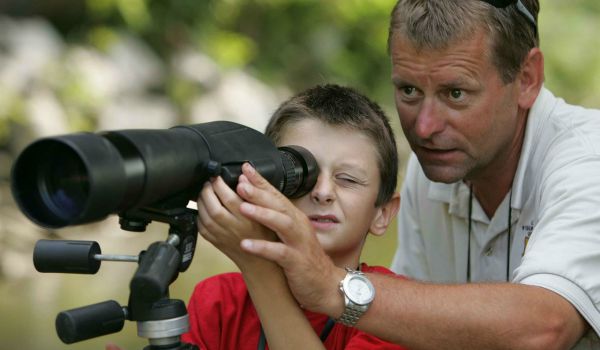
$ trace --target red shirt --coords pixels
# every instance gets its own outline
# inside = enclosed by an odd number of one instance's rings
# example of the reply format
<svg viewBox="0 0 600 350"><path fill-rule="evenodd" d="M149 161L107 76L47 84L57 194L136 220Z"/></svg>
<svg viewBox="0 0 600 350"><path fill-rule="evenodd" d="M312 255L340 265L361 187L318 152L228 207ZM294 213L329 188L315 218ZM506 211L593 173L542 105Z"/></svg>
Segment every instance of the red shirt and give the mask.
<svg viewBox="0 0 600 350"><path fill-rule="evenodd" d="M188 309L190 321L190 331L182 336L182 341L198 345L200 349L215 350L256 350L258 345L260 333L260 322L242 277L240 273L227 273L211 277L197 284L188 304ZM376 337L353 328L336 323L324 343L326 349L380 349L401 350L403 347L383 341ZM320 335L328 319L326 315L305 311L306 316L318 335ZM390 270L383 267L370 267L363 263L360 271L393 274Z"/></svg>

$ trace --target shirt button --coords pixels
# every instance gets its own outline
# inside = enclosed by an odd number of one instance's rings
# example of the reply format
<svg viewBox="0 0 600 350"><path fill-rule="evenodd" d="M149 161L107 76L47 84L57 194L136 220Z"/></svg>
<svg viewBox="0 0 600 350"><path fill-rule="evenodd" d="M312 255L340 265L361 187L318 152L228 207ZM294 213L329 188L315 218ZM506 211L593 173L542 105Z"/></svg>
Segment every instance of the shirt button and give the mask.
<svg viewBox="0 0 600 350"><path fill-rule="evenodd" d="M493 247L489 247L485 252L484 254L487 256L491 256L493 253Z"/></svg>

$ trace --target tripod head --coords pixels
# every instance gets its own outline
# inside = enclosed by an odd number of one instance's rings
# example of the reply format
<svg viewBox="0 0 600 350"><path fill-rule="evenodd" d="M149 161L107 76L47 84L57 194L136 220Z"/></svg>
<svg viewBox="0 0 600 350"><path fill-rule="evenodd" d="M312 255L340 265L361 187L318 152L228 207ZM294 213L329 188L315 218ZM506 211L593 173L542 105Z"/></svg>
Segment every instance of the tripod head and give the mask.
<svg viewBox="0 0 600 350"><path fill-rule="evenodd" d="M196 346L180 342L180 335L188 331L189 327L187 310L183 301L169 298L169 287L176 279L179 272L183 272L189 267L195 251L197 231L196 217L197 213L192 209L185 208L176 210L160 211L153 209L141 209L124 213L120 217L121 227L128 230L143 231L151 221L158 221L170 224L168 238L162 242L154 242L137 256L125 255L102 255L99 243L92 241L58 240L41 240L36 243L33 256L34 265L39 272L94 274L99 270L101 261L138 262L138 267L131 280L128 304L124 306L113 300L106 301L61 312L57 316L55 324L58 336L64 343L69 344L96 337L121 331L126 320L137 322L138 336L148 339L150 344L145 350L158 349L194 349Z"/></svg>

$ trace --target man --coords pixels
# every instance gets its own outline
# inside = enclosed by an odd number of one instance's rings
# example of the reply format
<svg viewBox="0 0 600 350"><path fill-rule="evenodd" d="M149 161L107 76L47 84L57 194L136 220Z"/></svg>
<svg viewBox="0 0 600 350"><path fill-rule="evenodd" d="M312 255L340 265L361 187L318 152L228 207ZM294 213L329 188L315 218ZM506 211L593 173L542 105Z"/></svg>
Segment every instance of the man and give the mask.
<svg viewBox="0 0 600 350"><path fill-rule="evenodd" d="M339 291L338 284L347 273L330 262L320 249L305 218L263 181L253 181L239 193L248 203L241 205L241 212L274 230L282 241L242 240L243 249L278 263L282 267L293 295L305 308L335 317L354 311L357 328L411 348L440 349L581 349L600 348L600 326L600 217L600 112L567 105L543 87L543 54L537 46L536 16L539 8L538 1L446 0L400 0L392 13L389 41L397 109L404 132L414 152L403 188L399 222L399 248L394 261L394 269L416 279L434 282L399 281L385 276L365 275L374 284L375 298L371 303L352 302L352 297L374 295L366 281L354 291Z"/></svg>

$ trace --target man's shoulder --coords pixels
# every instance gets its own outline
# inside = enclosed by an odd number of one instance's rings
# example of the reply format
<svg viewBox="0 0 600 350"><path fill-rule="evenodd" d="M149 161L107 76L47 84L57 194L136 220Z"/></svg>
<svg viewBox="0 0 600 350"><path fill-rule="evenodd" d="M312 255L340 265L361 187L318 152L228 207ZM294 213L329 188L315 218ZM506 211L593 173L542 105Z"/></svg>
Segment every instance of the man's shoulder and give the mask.
<svg viewBox="0 0 600 350"><path fill-rule="evenodd" d="M550 91L543 89L538 100L530 112L522 154L527 154L523 161L532 174L545 171L551 173L572 163L584 160L597 159L600 155L600 110L569 104L562 99L554 96Z"/></svg>
<svg viewBox="0 0 600 350"><path fill-rule="evenodd" d="M532 124L527 130L535 140L539 142L542 136L549 141L562 141L574 139L581 142L600 142L600 136L598 132L600 129L600 109L595 109L587 108L583 106L570 104L563 99L555 96L548 89L543 89L538 99L531 110L528 120L528 124Z"/></svg>

